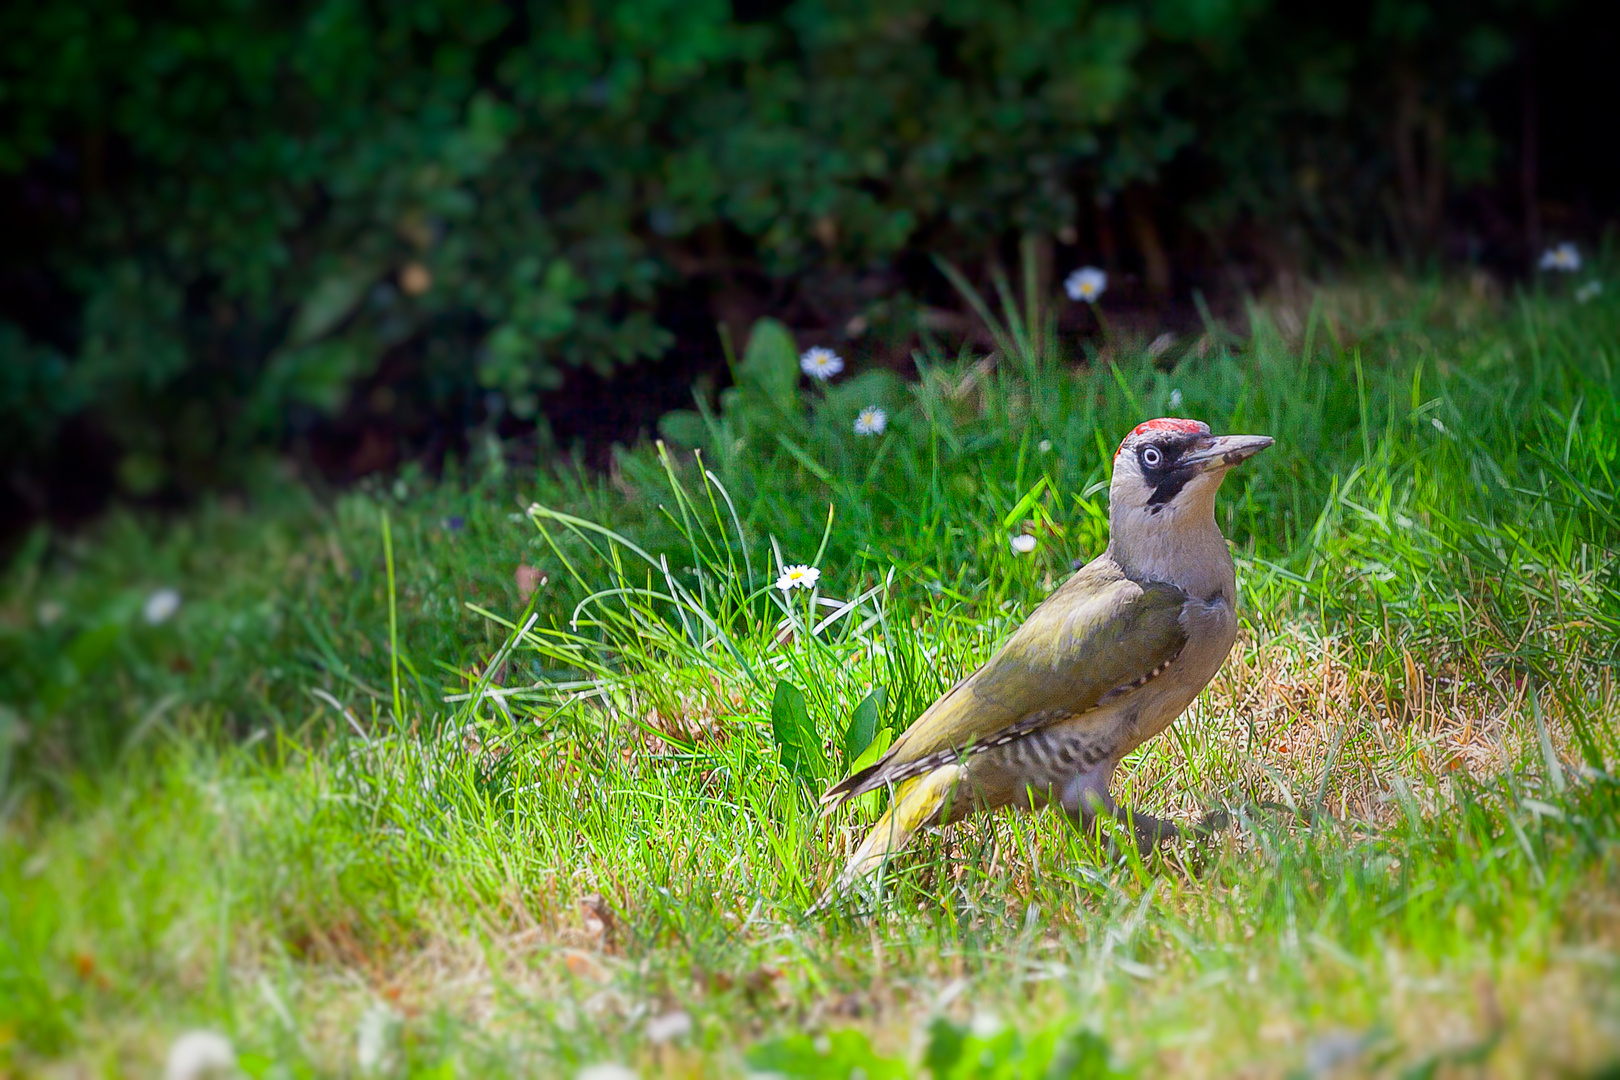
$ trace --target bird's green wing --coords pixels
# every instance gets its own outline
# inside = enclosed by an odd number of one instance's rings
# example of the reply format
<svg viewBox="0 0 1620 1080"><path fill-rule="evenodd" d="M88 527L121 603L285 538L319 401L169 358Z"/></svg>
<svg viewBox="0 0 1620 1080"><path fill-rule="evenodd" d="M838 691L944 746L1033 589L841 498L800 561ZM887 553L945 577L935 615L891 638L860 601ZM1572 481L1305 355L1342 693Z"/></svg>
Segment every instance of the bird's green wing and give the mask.
<svg viewBox="0 0 1620 1080"><path fill-rule="evenodd" d="M1040 605L994 656L929 707L896 741L881 760L830 789L822 801L832 803L905 778L943 754L964 751L1095 708L1110 691L1133 686L1164 667L1180 653L1188 637L1180 618L1188 595L1172 585L1131 581L1106 555L1087 565Z"/></svg>

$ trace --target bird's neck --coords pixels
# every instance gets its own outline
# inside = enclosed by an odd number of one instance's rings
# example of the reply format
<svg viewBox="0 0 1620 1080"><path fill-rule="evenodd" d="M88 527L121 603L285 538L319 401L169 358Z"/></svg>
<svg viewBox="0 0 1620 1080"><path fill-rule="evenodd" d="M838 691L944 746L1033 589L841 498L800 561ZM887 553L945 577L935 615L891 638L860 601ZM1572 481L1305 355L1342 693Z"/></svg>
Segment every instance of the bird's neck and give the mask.
<svg viewBox="0 0 1620 1080"><path fill-rule="evenodd" d="M1235 570L1227 544L1215 523L1212 505L1188 507L1184 512L1155 515L1139 522L1134 514L1113 523L1108 551L1125 574L1134 580L1167 582L1198 598L1210 601L1220 595L1235 605Z"/></svg>

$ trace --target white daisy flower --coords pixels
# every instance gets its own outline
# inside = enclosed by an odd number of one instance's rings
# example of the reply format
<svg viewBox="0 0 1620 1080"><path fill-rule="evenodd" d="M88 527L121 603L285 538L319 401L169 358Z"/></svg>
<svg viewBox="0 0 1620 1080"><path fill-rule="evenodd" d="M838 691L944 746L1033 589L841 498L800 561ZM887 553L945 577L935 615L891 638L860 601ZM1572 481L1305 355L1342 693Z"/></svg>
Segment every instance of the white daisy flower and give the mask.
<svg viewBox="0 0 1620 1080"><path fill-rule="evenodd" d="M1042 454L1050 453L1053 448L1053 442L1049 439L1042 439L1038 445L1038 451Z"/></svg>
<svg viewBox="0 0 1620 1080"><path fill-rule="evenodd" d="M1064 287L1071 300L1095 303L1105 290L1107 285L1107 275L1101 268L1086 266L1073 271L1065 280Z"/></svg>
<svg viewBox="0 0 1620 1080"><path fill-rule="evenodd" d="M230 1040L215 1031L195 1030L181 1034L171 1045L166 1061L164 1075L165 1080L222 1080L235 1074L236 1058Z"/></svg>
<svg viewBox="0 0 1620 1080"><path fill-rule="evenodd" d="M885 410L878 406L872 405L862 409L854 422L854 432L858 435L878 435L883 433L886 427L888 418Z"/></svg>
<svg viewBox="0 0 1620 1080"><path fill-rule="evenodd" d="M1577 303L1584 304L1589 302L1601 294L1603 289L1602 282L1597 280L1592 280L1583 284L1575 291L1574 296Z"/></svg>
<svg viewBox="0 0 1620 1080"><path fill-rule="evenodd" d="M1027 554L1033 551L1037 545L1037 540L1035 536L1028 534L1021 534L1011 538L1010 543L1012 550L1017 554Z"/></svg>
<svg viewBox="0 0 1620 1080"><path fill-rule="evenodd" d="M777 588L785 592L790 591L795 588L809 589L814 587L819 579L821 573L818 568L801 564L784 567L781 574L775 583Z"/></svg>
<svg viewBox="0 0 1620 1080"><path fill-rule="evenodd" d="M142 608L143 619L149 624L158 625L165 622L175 614L181 605L181 595L176 589L165 587L155 591L146 598Z"/></svg>
<svg viewBox="0 0 1620 1080"><path fill-rule="evenodd" d="M689 1014L681 1010L674 1010L646 1020L644 1031L649 1041L660 1044L689 1035L693 1028L693 1021Z"/></svg>
<svg viewBox="0 0 1620 1080"><path fill-rule="evenodd" d="M369 1007L362 1015L356 1030L356 1063L361 1074L369 1076L387 1070L391 1056L390 1050L398 1029L399 1017L392 1009L378 1002Z"/></svg>
<svg viewBox="0 0 1620 1080"><path fill-rule="evenodd" d="M801 371L813 378L824 381L829 379L841 372L844 366L843 360L830 349L818 346L810 348L801 355L800 360Z"/></svg>
<svg viewBox="0 0 1620 1080"><path fill-rule="evenodd" d="M576 1075L576 1080L639 1080L637 1073L626 1066L616 1063L602 1063L582 1068Z"/></svg>
<svg viewBox="0 0 1620 1080"><path fill-rule="evenodd" d="M1578 248L1572 242L1563 242L1543 253L1540 262L1540 269L1573 273L1579 271L1582 261Z"/></svg>

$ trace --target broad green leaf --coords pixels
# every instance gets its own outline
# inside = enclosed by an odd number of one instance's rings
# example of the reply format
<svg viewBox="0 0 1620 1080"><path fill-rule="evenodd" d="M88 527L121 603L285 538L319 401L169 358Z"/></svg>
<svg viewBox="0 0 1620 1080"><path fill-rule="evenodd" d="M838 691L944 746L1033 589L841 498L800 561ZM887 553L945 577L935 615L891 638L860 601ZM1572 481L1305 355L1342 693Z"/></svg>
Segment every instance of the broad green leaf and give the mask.
<svg viewBox="0 0 1620 1080"><path fill-rule="evenodd" d="M1042 1026L1026 1037L1016 1024L994 1027L986 1033L967 1029L942 1016L931 1023L922 1063L936 1080L1104 1080L1122 1075L1112 1068L1108 1043L1103 1037L1083 1027L1070 1027L1063 1021Z"/></svg>
<svg viewBox="0 0 1620 1080"><path fill-rule="evenodd" d="M798 391L799 377L798 354L792 335L782 323L770 318L762 318L753 325L743 359L738 366L737 377L739 382L760 392L773 404L785 412L797 412L801 406Z"/></svg>
<svg viewBox="0 0 1620 1080"><path fill-rule="evenodd" d="M886 700L886 688L878 685L854 709L844 733L844 749L846 762L859 758L872 742L877 729L879 715Z"/></svg>
<svg viewBox="0 0 1620 1080"><path fill-rule="evenodd" d="M773 737L780 749L782 762L789 770L800 775L812 775L821 757L818 735L810 716L805 698L801 690L786 680L779 680L775 690L771 713Z"/></svg>
<svg viewBox="0 0 1620 1080"><path fill-rule="evenodd" d="M936 1078L949 1076L960 1058L966 1035L964 1030L944 1016L936 1016L928 1028L927 1044L922 1062Z"/></svg>
<svg viewBox="0 0 1620 1080"><path fill-rule="evenodd" d="M878 731L864 751L849 764L847 772L854 773L875 763L887 750L894 740L894 733L891 729L885 728Z"/></svg>
<svg viewBox="0 0 1620 1080"><path fill-rule="evenodd" d="M883 407L893 413L905 406L910 398L910 393L903 379L890 370L877 369L863 372L828 385L824 389L826 406L838 413L840 417L847 416L852 420L855 413L861 408L871 405Z"/></svg>
<svg viewBox="0 0 1620 1080"><path fill-rule="evenodd" d="M350 265L339 270L320 280L300 304L288 337L288 344L294 347L305 345L326 335L351 313L378 276L376 268L369 265Z"/></svg>
<svg viewBox="0 0 1620 1080"><path fill-rule="evenodd" d="M125 630L122 622L108 621L100 626L81 632L66 646L65 654L77 672L82 675L90 673L101 664Z"/></svg>
<svg viewBox="0 0 1620 1080"><path fill-rule="evenodd" d="M847 1080L858 1075L870 1080L900 1080L910 1074L903 1061L879 1056L872 1048L865 1034L854 1029L829 1032L819 1038L808 1035L795 1035L770 1040L757 1045L745 1055L749 1068L754 1072L772 1074L793 1080Z"/></svg>
<svg viewBox="0 0 1620 1080"><path fill-rule="evenodd" d="M1057 1039L1044 1075L1050 1080L1097 1080L1124 1075L1112 1067L1109 1043L1102 1035L1083 1027L1076 1027ZM1032 1046L1041 1041L1039 1035Z"/></svg>
<svg viewBox="0 0 1620 1080"><path fill-rule="evenodd" d="M847 766L846 772L852 774L873 764L886 752L893 742L895 735L892 729L884 728L877 731L875 736L862 754ZM878 812L882 800L887 794L885 790L880 789L867 792L853 800L852 805L859 814L874 815Z"/></svg>
<svg viewBox="0 0 1620 1080"><path fill-rule="evenodd" d="M334 413L342 407L355 380L369 373L375 366L376 354L366 339L351 340L349 335L302 347L278 350L268 361L260 397L266 400L265 408L272 409L282 401L295 401L311 405L329 414Z"/></svg>

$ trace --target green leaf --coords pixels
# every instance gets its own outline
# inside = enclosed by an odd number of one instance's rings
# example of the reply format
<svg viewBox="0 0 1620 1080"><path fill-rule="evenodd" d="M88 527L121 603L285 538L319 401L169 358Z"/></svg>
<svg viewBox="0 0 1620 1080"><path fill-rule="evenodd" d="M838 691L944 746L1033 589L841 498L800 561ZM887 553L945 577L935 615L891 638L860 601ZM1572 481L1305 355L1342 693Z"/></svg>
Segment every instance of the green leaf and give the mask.
<svg viewBox="0 0 1620 1080"><path fill-rule="evenodd" d="M844 749L846 762L851 762L860 757L872 742L876 733L879 715L886 700L886 687L877 686L854 708L844 734Z"/></svg>
<svg viewBox="0 0 1620 1080"><path fill-rule="evenodd" d="M753 1072L774 1074L793 1080L847 1080L854 1076L863 1076L870 1080L900 1080L909 1074L903 1061L879 1056L871 1047L865 1033L853 1030L829 1032L819 1039L804 1034L774 1039L756 1045L745 1057Z"/></svg>
<svg viewBox="0 0 1620 1080"><path fill-rule="evenodd" d="M834 412L842 426L861 408L871 405L883 407L893 414L910 401L910 392L903 379L890 370L876 368L824 387L825 405Z"/></svg>
<svg viewBox="0 0 1620 1080"><path fill-rule="evenodd" d="M1112 1068L1109 1044L1103 1036L1083 1027L1076 1027L1058 1041L1045 1072L1046 1080L1090 1080L1121 1075Z"/></svg>
<svg viewBox="0 0 1620 1080"><path fill-rule="evenodd" d="M300 304L288 338L288 344L294 347L305 345L326 335L350 314L378 276L377 269L368 265L346 267L322 279Z"/></svg>
<svg viewBox="0 0 1620 1080"><path fill-rule="evenodd" d="M264 1055L252 1053L243 1053L237 1060L237 1069L255 1080L268 1075L275 1064L275 1060Z"/></svg>
<svg viewBox="0 0 1620 1080"><path fill-rule="evenodd" d="M853 774L877 762L894 742L894 732L888 728L879 729L864 752L846 767L846 773ZM855 798L851 804L860 814L875 815L879 809L886 792L880 789L867 792Z"/></svg>
<svg viewBox="0 0 1620 1080"><path fill-rule="evenodd" d="M810 716L804 694L788 680L779 680L775 690L771 713L773 737L779 748L783 765L796 774L803 776L812 775L821 758L819 738Z"/></svg>
<svg viewBox="0 0 1620 1080"><path fill-rule="evenodd" d="M756 390L783 412L793 413L798 411L801 403L798 395L799 371L797 350L792 335L782 323L770 318L762 318L753 325L743 359L738 365L737 382Z"/></svg>
<svg viewBox="0 0 1620 1080"><path fill-rule="evenodd" d="M104 661L125 629L124 625L117 621L108 621L100 626L81 632L66 647L65 654L76 671L81 675L89 674Z"/></svg>
<svg viewBox="0 0 1620 1080"><path fill-rule="evenodd" d="M937 1017L930 1026L922 1063L936 1080L1014 1080L1106 1080L1123 1075L1112 1068L1107 1040L1091 1031L1061 1020L1042 1027L1026 1038L1015 1025L1001 1027L988 1033L975 1033L942 1017Z"/></svg>
<svg viewBox="0 0 1620 1080"><path fill-rule="evenodd" d="M876 762L887 750L894 740L894 732L890 729L886 728L878 731L872 741L866 748L849 766L849 772L856 772Z"/></svg>
<svg viewBox="0 0 1620 1080"><path fill-rule="evenodd" d="M289 400L311 405L331 415L341 409L355 380L374 370L377 355L366 339L351 340L345 336L302 347L278 350L269 360L259 394L261 411L272 414Z"/></svg>
<svg viewBox="0 0 1620 1080"><path fill-rule="evenodd" d="M928 1041L924 1056L923 1063L936 1078L947 1077L960 1058L966 1038L965 1031L943 1016L934 1018L928 1029Z"/></svg>

